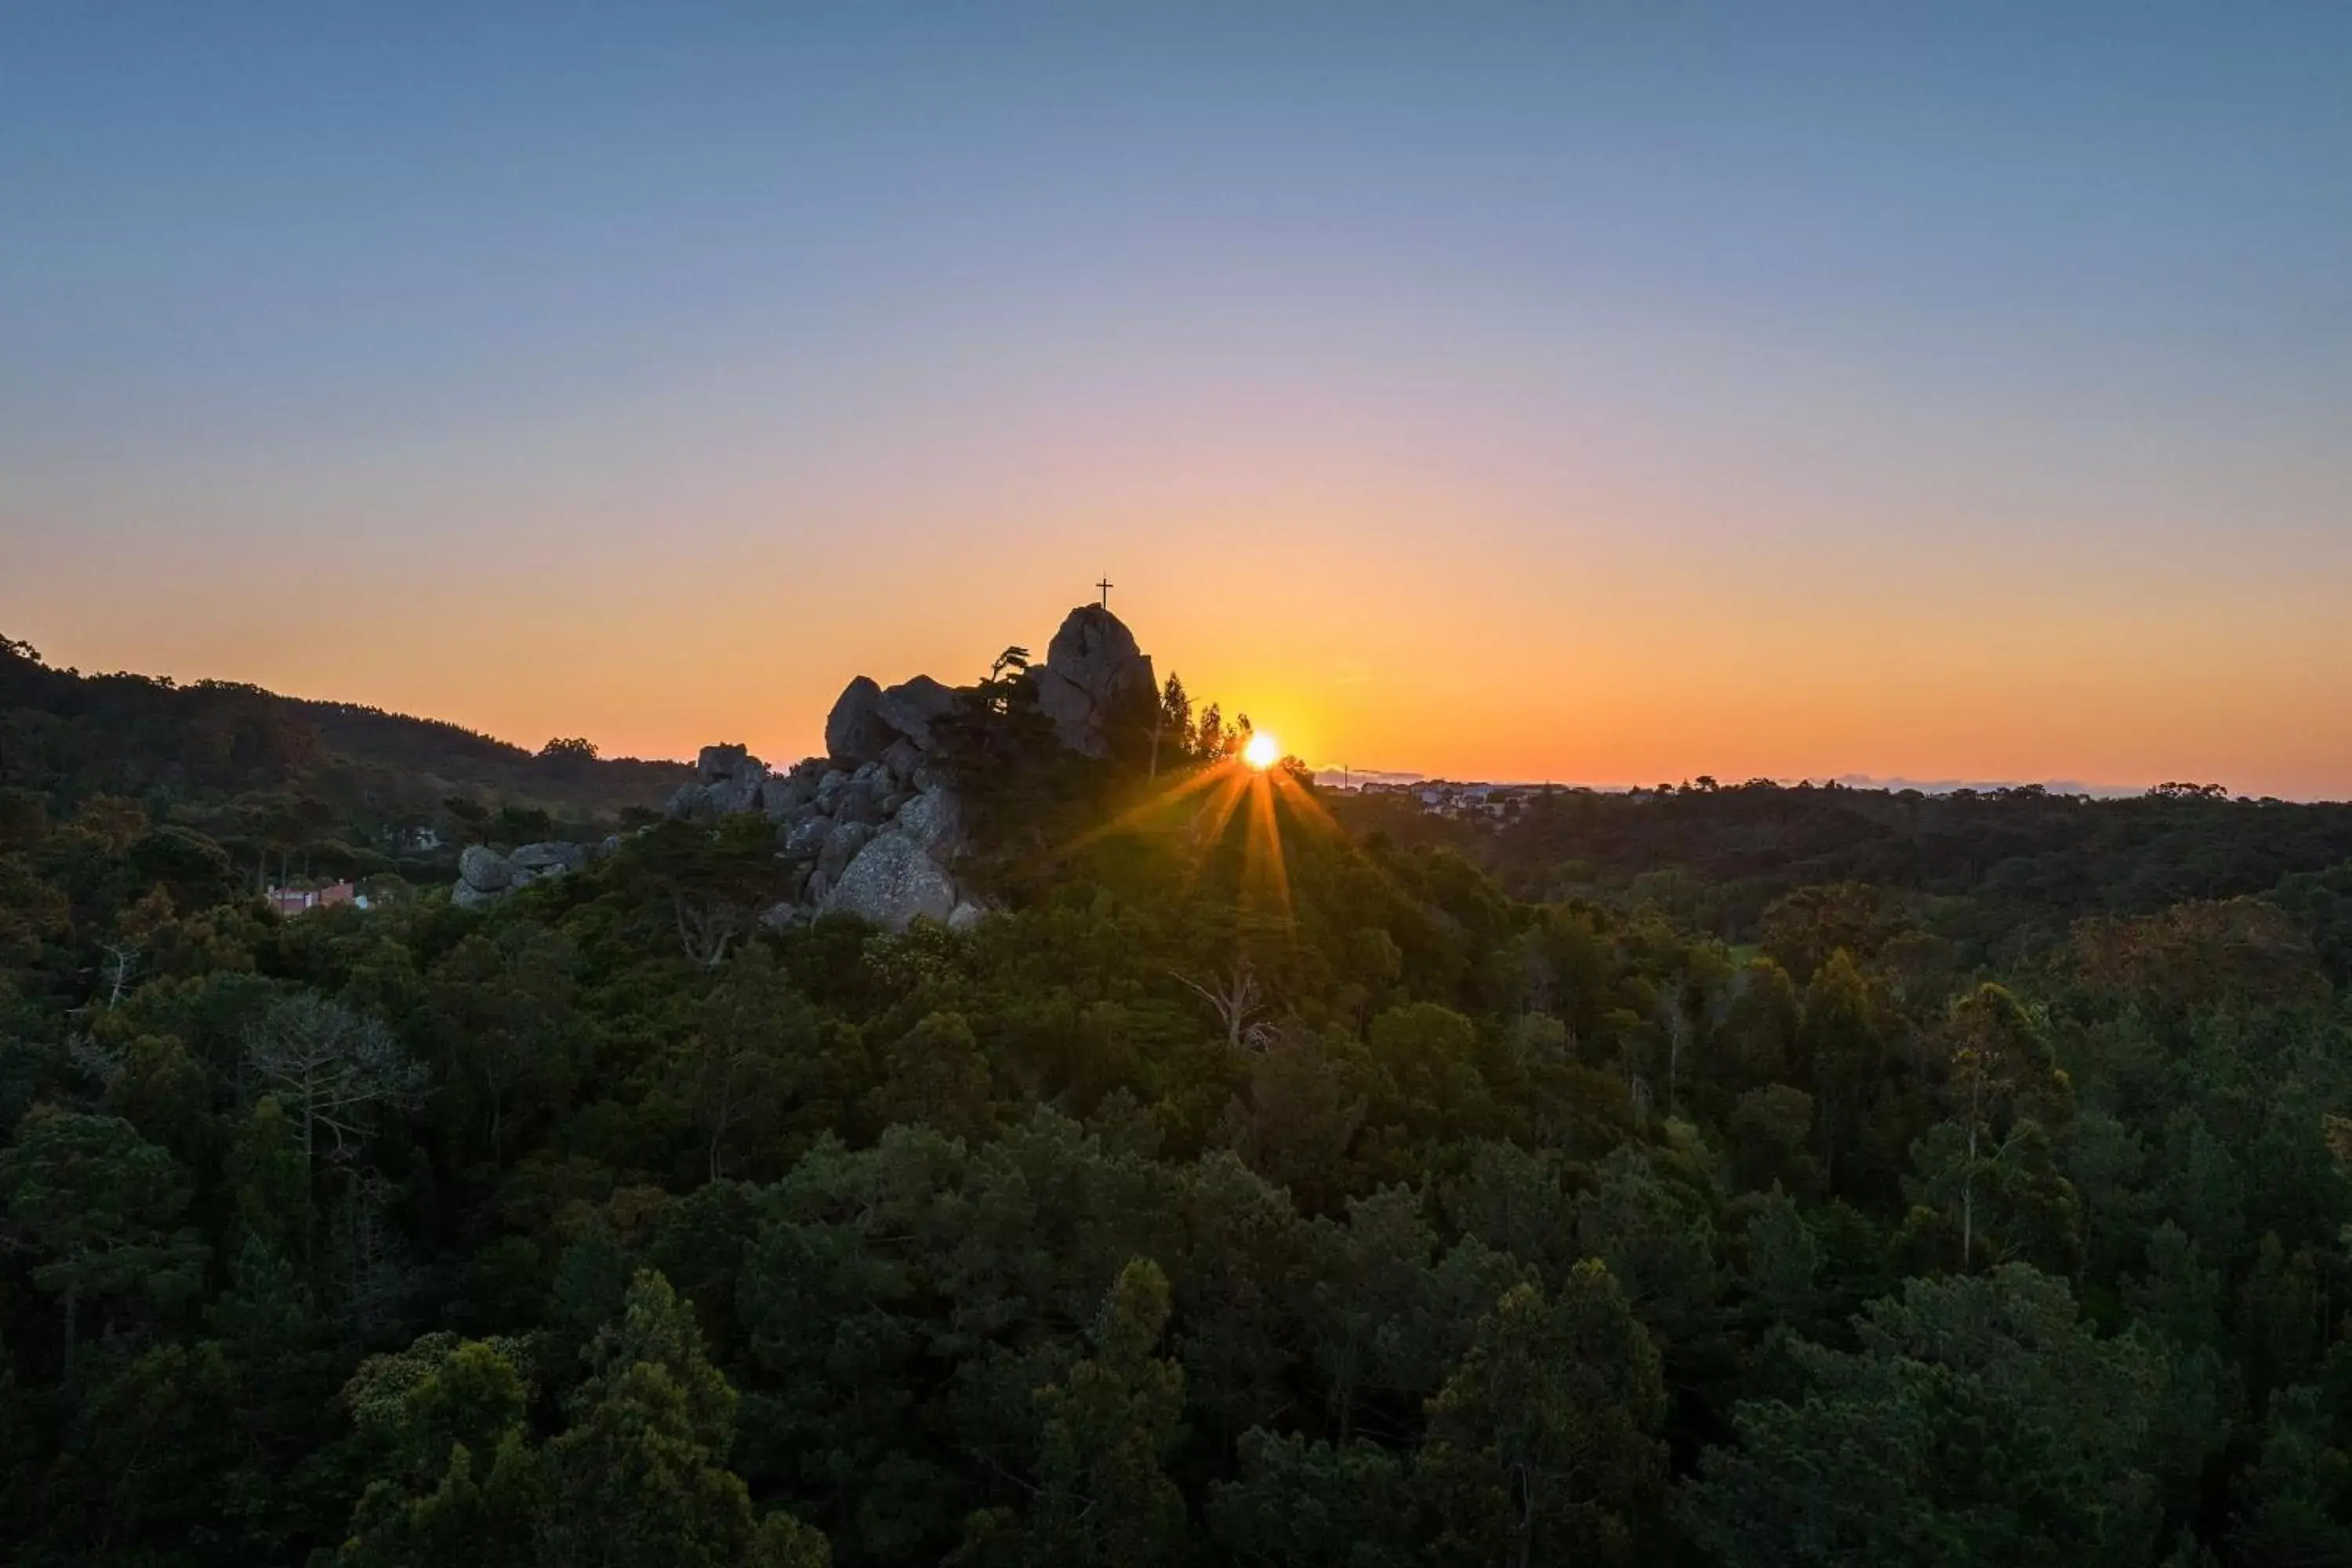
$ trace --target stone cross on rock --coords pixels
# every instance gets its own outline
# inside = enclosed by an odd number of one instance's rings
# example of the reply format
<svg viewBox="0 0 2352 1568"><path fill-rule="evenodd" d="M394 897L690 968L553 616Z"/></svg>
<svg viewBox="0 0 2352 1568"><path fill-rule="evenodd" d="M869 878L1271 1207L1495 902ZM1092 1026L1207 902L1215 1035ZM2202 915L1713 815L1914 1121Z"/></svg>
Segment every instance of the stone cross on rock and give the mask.
<svg viewBox="0 0 2352 1568"><path fill-rule="evenodd" d="M1095 584L1101 592L1101 604L1104 608L1108 608L1108 593L1115 585L1106 578Z"/></svg>

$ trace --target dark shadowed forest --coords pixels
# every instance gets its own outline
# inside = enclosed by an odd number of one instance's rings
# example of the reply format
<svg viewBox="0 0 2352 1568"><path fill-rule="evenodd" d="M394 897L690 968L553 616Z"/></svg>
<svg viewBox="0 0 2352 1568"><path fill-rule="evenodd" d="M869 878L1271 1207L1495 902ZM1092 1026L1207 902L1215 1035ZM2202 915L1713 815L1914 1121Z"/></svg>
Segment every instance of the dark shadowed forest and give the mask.
<svg viewBox="0 0 2352 1568"><path fill-rule="evenodd" d="M968 931L764 918L780 872L766 820L656 821L681 766L600 761L580 742L530 753L449 728L235 688L75 676L9 644L0 669L0 1558L30 1564L2313 1564L2352 1562L2352 811L2179 786L2126 800L1748 786L1547 796L1510 824L1470 826L1241 767L1226 726L1161 709L1156 746L1087 760L1041 742L1018 678L960 720L949 768L971 807L969 875L997 910ZM445 891L457 846L617 835L618 850L472 912ZM378 879L376 905L276 917L256 893L289 868Z"/></svg>

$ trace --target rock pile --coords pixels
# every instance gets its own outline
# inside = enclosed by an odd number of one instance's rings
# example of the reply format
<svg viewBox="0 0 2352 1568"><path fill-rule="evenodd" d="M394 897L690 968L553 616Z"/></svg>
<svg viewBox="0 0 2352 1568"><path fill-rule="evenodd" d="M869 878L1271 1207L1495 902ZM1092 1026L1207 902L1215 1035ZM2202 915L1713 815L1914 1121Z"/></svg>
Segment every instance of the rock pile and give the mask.
<svg viewBox="0 0 2352 1568"><path fill-rule="evenodd" d="M982 908L958 888L950 870L963 847L957 797L905 737L895 735L881 746L887 754L844 767L853 757L814 758L769 780L762 806L776 823L780 858L786 862L789 898L770 913L778 923L819 912L847 912L890 930L902 931L919 916L962 927L981 918Z"/></svg>
<svg viewBox="0 0 2352 1568"><path fill-rule="evenodd" d="M776 824L780 857L787 863L792 897L770 912L779 923L823 912L848 912L896 931L924 917L960 928L982 918L982 907L957 884L953 870L964 847L959 800L932 762L940 723L956 708L960 690L924 675L887 689L867 676L852 679L834 704L824 723L826 754L774 773L740 745L706 747L699 755L698 782L679 788L667 807L672 818L703 819L759 810ZM1123 623L1100 605L1072 610L1049 646L1047 660L1030 670L1039 702L1064 744L1090 756L1106 754L1113 724L1157 692L1152 666Z"/></svg>
<svg viewBox="0 0 2352 1568"><path fill-rule="evenodd" d="M482 845L469 845L460 853L459 879L453 888L451 900L457 907L477 910L488 908L518 889L544 879L562 875L583 868L591 859L617 847L616 837L595 847L566 842L545 842L520 846L506 856Z"/></svg>
<svg viewBox="0 0 2352 1568"><path fill-rule="evenodd" d="M860 675L846 686L826 718L824 754L774 772L740 744L705 746L698 755L697 779L675 791L665 809L673 820L706 821L758 812L774 824L779 857L786 865L789 897L768 912L772 924L841 911L896 931L924 917L961 929L982 918L983 907L955 880L954 868L965 847L960 802L933 759L943 721L958 705L960 690L924 675L888 688ZM1072 611L1051 641L1046 660L1028 671L1040 704L1063 744L1089 756L1106 755L1112 729L1128 713L1149 704L1156 691L1152 666L1127 627L1104 607L1090 605ZM586 863L556 853L579 847L537 844L503 858L478 847L467 850L453 900L467 908L483 908L519 885Z"/></svg>
<svg viewBox="0 0 2352 1568"><path fill-rule="evenodd" d="M697 781L679 786L666 805L666 815L677 819L708 819L761 809L770 779L767 767L742 744L705 746L698 754Z"/></svg>
<svg viewBox="0 0 2352 1568"><path fill-rule="evenodd" d="M961 927L981 918L982 909L960 891L950 871L962 847L958 801L928 759L936 739L932 726L955 705L956 690L924 676L887 689L863 675L851 682L831 710L826 725L827 754L775 773L741 745L705 747L699 754L697 782L679 788L667 805L670 817L694 821L759 811L775 824L779 856L786 864L789 897L769 912L775 924L827 911L849 913L898 931L922 916Z"/></svg>

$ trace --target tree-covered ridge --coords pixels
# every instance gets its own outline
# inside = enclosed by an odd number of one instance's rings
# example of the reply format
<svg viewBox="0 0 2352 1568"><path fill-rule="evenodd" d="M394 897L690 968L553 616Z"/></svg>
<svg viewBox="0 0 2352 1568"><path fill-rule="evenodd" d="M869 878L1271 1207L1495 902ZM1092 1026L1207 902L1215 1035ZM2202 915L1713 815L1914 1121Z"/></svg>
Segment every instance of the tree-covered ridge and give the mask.
<svg viewBox="0 0 2352 1568"><path fill-rule="evenodd" d="M1754 782L1728 787L1710 781L1628 793L1546 788L1506 820L1461 822L1433 818L1395 795L1336 801L1350 826L1409 841L1447 843L1485 866L1514 896L1534 900L1581 898L1626 908L1652 904L1688 925L1738 942L1753 941L1766 909L1798 889L1853 882L1987 962L2009 963L2065 941L2079 918L2154 913L2181 901L2273 893L2290 905L2326 895L2310 874L2352 861L2352 805L2231 797L2216 785L2169 784L2127 798L2055 794L2038 786L1941 793Z"/></svg>
<svg viewBox="0 0 2352 1568"><path fill-rule="evenodd" d="M545 839L567 829L585 836L631 808L647 805L690 773L683 763L600 759L587 741L558 737L535 752L445 722L392 714L364 706L287 698L250 685L216 681L185 683L127 673L89 675L47 665L29 644L0 637L0 788L26 793L60 817L100 795L131 797L158 819L194 827L226 849L250 879L266 861L272 877L307 868L324 877L402 872L424 881L467 838ZM448 852L436 856L425 847L436 837Z"/></svg>
<svg viewBox="0 0 2352 1568"><path fill-rule="evenodd" d="M2155 886L2187 837L2223 842L2263 879L2096 903L1982 874L1957 889L1853 878L1885 844L1865 826L1844 851L1821 828L1791 872L1763 850L1717 884L1688 857L1669 889L1593 876L1581 897L1512 897L1558 861L1487 871L1401 821L1360 837L1297 777L1245 774L1171 686L1149 736L1097 761L1049 752L1013 699L974 721L964 766L999 915L890 935L839 917L762 928L782 869L759 818L651 826L599 863L472 913L434 893L377 910L268 916L172 801L12 795L0 819L0 1556L25 1563L2319 1563L2352 1552L2352 1350L2343 1332L2352 1100L2344 974L2352 867L2313 856L2304 816L2204 798L2159 802L2178 830L2114 843L2103 886ZM1965 802L1948 819L1985 868L2016 858ZM1981 934L2021 907L2033 915L2014 942Z"/></svg>

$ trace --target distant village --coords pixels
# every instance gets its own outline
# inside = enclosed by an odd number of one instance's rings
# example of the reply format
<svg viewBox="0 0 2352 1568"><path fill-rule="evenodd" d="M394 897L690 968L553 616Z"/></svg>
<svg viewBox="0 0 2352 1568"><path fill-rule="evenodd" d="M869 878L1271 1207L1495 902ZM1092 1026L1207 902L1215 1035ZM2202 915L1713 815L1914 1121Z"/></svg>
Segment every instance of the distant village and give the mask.
<svg viewBox="0 0 2352 1568"><path fill-rule="evenodd" d="M366 910L373 907L377 897L347 879L327 882L305 877L266 885L261 892L266 906L282 917L291 917L314 910L347 907ZM436 828L427 826L394 827L384 834L385 846L395 853L414 855L433 853L444 847L446 841Z"/></svg>
<svg viewBox="0 0 2352 1568"><path fill-rule="evenodd" d="M1351 779L1343 775L1336 780L1328 776L1321 781L1323 787L1366 797L1383 796L1410 800L1428 814L1455 820L1509 821L1523 814L1535 800L1554 791L1555 786L1425 780Z"/></svg>

